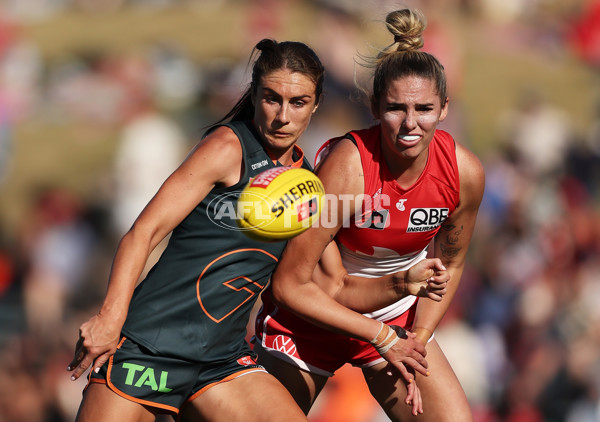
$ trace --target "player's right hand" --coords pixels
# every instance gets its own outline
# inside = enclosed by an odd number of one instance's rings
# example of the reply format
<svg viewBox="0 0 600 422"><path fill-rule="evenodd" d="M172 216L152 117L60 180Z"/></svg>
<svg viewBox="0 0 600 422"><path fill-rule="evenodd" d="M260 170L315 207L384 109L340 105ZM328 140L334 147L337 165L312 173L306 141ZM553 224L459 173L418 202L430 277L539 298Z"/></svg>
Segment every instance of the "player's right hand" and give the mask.
<svg viewBox="0 0 600 422"><path fill-rule="evenodd" d="M101 314L97 314L81 325L79 331L79 337L75 347L74 356L66 371L73 371L71 380L77 380L89 367L93 366L92 370L98 371L116 350L118 344L121 327Z"/></svg>
<svg viewBox="0 0 600 422"><path fill-rule="evenodd" d="M433 258L429 259L425 259L421 261L409 268L406 274L406 285L407 293L413 295L421 297L426 297L437 302L441 301L443 296L447 291L447 284L450 278L450 274L439 258Z"/></svg>

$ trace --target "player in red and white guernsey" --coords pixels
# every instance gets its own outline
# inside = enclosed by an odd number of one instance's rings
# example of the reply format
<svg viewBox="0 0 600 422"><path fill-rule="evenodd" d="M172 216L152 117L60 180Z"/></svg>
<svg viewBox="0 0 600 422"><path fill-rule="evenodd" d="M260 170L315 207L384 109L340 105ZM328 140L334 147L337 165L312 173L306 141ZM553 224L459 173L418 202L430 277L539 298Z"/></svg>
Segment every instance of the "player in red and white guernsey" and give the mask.
<svg viewBox="0 0 600 422"><path fill-rule="evenodd" d="M435 57L419 50L423 44L424 17L418 12L405 9L387 14L386 23L395 41L372 61L374 72L371 109L379 124L329 141L320 151L321 160L316 170L328 195L336 198L324 212L327 223L311 229L290 241L272 278L271 294L263 294L264 307L256 318L256 347L260 363L287 387L306 414L330 376L346 363L361 367L371 392L393 421L407 421L424 412L418 420L439 421L470 421L472 416L464 391L433 335L458 288L484 187L484 172L479 160L447 133L436 128L449 112L444 69ZM354 290L345 285L342 276L335 285L321 283L320 278L327 252L319 262L321 254L333 239L337 242L347 274L374 278L406 269L425 258L432 242L432 254L441 259L450 276L446 294L440 302L410 295L394 303L376 292ZM387 363L402 361L403 344L408 354L413 335L425 347L429 374L411 376L391 370ZM335 326L337 334L331 332L338 308L321 298L324 290L340 303L363 314L347 319L347 329ZM364 341L348 338L348 332L363 333ZM409 332L405 334L392 326L401 326ZM416 386L415 394L407 395Z"/></svg>

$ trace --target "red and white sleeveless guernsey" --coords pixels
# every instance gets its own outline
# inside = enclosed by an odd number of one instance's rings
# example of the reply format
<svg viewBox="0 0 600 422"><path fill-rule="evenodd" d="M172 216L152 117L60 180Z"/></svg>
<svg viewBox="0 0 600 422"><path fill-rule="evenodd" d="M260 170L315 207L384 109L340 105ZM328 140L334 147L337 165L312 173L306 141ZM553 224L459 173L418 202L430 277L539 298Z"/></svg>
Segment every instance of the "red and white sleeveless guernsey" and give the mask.
<svg viewBox="0 0 600 422"><path fill-rule="evenodd" d="M439 230L442 223L455 209L459 200L459 179L454 140L446 131L437 130L429 146L427 164L417 181L407 189L402 188L392 176L384 160L380 139L380 125L365 129L351 132L345 136L353 139L359 151L365 177L363 213L355 216L341 228L336 237L345 267L349 274L365 277L377 277L407 269L427 256L427 247ZM381 320L389 320L407 311L417 299L413 296L409 296L392 305L366 315ZM318 152L317 161L333 142L342 138L336 138L325 144Z"/></svg>

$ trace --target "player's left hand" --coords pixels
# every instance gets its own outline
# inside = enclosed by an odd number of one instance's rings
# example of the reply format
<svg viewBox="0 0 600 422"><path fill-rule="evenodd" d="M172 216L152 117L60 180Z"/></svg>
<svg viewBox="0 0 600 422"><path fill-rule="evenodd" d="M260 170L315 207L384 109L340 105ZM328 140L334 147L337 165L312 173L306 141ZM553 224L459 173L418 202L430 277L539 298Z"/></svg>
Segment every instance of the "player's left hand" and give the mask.
<svg viewBox="0 0 600 422"><path fill-rule="evenodd" d="M407 394L405 400L405 404L412 407L412 415L416 416L423 413L423 405L421 393L416 381L414 377L412 382L408 382L403 378L402 378L406 385L407 390ZM414 370L408 370L412 372L414 376Z"/></svg>
<svg viewBox="0 0 600 422"><path fill-rule="evenodd" d="M447 284L450 278L449 273L439 258L432 258L423 260L412 266L406 273L406 285L407 293L413 295L421 297L426 297L437 302L441 301L443 296L447 291Z"/></svg>
<svg viewBox="0 0 600 422"><path fill-rule="evenodd" d="M388 368L388 373L392 374L393 370L398 371L407 384L414 382L414 375L417 371L426 376L430 375L427 369L428 364L425 358L427 353L425 346L420 342L416 340L415 334L400 327L394 326L389 326L395 330L399 338L390 348L381 355L389 363Z"/></svg>
<svg viewBox="0 0 600 422"><path fill-rule="evenodd" d="M400 375L399 377L406 387L407 393L404 402L407 406L412 406L412 414L416 416L423 413L423 403L421 393L417 383L414 369L405 366L406 373L411 374L408 378L400 373L397 367L396 367L390 363L388 363L385 369L387 375L391 377Z"/></svg>

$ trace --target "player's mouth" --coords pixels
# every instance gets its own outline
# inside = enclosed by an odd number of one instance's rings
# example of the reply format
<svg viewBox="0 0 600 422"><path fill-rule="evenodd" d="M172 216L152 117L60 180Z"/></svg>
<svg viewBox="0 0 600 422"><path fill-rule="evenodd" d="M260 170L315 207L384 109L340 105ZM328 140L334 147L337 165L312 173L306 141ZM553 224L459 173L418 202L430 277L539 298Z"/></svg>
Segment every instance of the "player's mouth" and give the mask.
<svg viewBox="0 0 600 422"><path fill-rule="evenodd" d="M286 138L291 136L292 135L288 132L280 131L274 131L270 133L272 134L271 135L276 138Z"/></svg>
<svg viewBox="0 0 600 422"><path fill-rule="evenodd" d="M416 144L422 139L422 135L412 135L407 134L403 135L398 135L397 140L406 146L411 146Z"/></svg>

